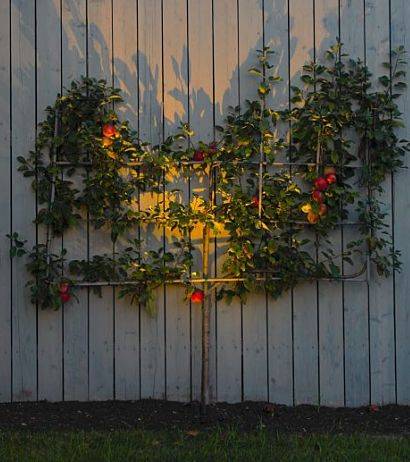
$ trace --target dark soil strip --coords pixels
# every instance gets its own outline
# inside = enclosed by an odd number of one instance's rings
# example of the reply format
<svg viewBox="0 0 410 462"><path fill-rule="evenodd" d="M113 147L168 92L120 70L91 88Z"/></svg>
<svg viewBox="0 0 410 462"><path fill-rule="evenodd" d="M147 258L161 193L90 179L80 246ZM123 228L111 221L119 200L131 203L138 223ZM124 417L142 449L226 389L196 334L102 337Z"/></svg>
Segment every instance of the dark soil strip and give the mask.
<svg viewBox="0 0 410 462"><path fill-rule="evenodd" d="M410 435L410 407L402 406L367 407L354 409L305 406L290 407L261 403L248 402L237 404L222 403L211 405L205 418L200 417L198 403L185 404L166 401L143 400L136 402L75 402L53 403L44 402L26 403L0 404L0 430L28 430L33 431L56 430L111 430L128 429L161 430L169 429L198 430L233 427L241 430L248 431L264 428L272 432L305 434L316 433L345 434L362 433L380 435Z"/></svg>

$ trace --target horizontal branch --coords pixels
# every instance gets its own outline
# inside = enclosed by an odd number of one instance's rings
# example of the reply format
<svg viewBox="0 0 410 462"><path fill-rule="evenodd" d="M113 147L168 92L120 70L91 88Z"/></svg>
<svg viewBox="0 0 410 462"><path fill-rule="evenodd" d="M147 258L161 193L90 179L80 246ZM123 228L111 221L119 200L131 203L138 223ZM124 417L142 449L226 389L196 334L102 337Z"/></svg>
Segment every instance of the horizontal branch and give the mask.
<svg viewBox="0 0 410 462"><path fill-rule="evenodd" d="M212 163L215 167L223 164L240 165L259 165L277 167L290 167L294 166L305 167L315 167L319 164L315 163L283 162L271 162L265 161L261 162L257 161L216 161ZM75 166L86 167L90 167L94 164L91 162L76 162L62 161L58 161L54 164L63 167L71 167ZM188 160L184 161L172 161L175 163L181 165L200 165L205 163L203 161ZM129 162L121 164L127 167L132 167L146 165L146 162L138 161L133 162ZM345 168L361 169L365 167L361 165L344 165ZM326 166L332 166L336 167L336 165L326 164ZM161 167L159 164L157 167Z"/></svg>
<svg viewBox="0 0 410 462"><path fill-rule="evenodd" d="M211 283L233 283L246 281L249 279L243 278L189 278L184 280L180 279L171 280L163 282L167 285L184 285L187 283L196 284ZM71 284L75 287L93 287L116 286L137 286L142 284L142 282L132 281L99 281L95 282L79 281L75 281ZM359 277L365 273L367 269L367 264L364 264L361 270L350 275L336 277L306 278L298 278L301 280L336 281L367 282L367 279L359 279ZM258 282L266 282L274 280L282 281L282 278L273 276L271 277L256 277L254 280Z"/></svg>

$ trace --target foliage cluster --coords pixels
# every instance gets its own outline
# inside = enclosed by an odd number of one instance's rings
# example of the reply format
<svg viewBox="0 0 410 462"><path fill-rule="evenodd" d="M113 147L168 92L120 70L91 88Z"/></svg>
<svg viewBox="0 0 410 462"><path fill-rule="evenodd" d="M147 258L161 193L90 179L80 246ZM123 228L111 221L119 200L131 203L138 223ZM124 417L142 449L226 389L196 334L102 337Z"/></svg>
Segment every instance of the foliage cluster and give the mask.
<svg viewBox="0 0 410 462"><path fill-rule="evenodd" d="M188 295L195 290L195 250L189 237L196 227L207 229L227 242L221 276L238 281L218 286L219 297L245 296L252 290L265 290L275 298L302 280L326 277L341 279L343 262L353 263L356 254L371 260L380 275L388 276L400 268L399 253L394 249L385 221L386 213L380 200L384 179L402 165L402 157L409 148L407 141L397 138L396 128L402 125L397 99L405 86L404 51L402 47L392 52L389 62L384 63L386 74L375 80L363 62L349 59L338 42L327 51L325 63L312 62L304 66L299 86L292 86L291 108L274 108L274 85L280 80L270 63L271 51L267 48L258 52L259 65L249 71L259 80L256 101L246 101L246 107L231 108L223 127L217 127L219 135L212 143L194 142L192 129L186 124L158 145L142 141L126 121L120 120L115 109L122 102L120 90L109 87L105 82L87 78L77 81L47 109L47 118L40 124L35 148L28 157L19 157L20 171L31 179L39 207L35 223L45 228L44 241L29 249L17 233L12 234L12 256L27 255L32 301L43 308L59 308L68 283L70 290L79 282L89 283L112 282L121 285L120 296L130 296L133 302L150 305L154 288L174 280L186 285ZM66 250L54 251L56 238L86 219L95 232L109 233L114 252L69 262ZM347 244L341 253L333 250L332 236L340 224L349 221L358 221L357 239ZM194 177L203 184L203 193L196 193L186 202L181 186ZM171 229L173 236L165 232L157 249L152 247L141 237ZM150 196L150 205L142 208L142 197Z"/></svg>

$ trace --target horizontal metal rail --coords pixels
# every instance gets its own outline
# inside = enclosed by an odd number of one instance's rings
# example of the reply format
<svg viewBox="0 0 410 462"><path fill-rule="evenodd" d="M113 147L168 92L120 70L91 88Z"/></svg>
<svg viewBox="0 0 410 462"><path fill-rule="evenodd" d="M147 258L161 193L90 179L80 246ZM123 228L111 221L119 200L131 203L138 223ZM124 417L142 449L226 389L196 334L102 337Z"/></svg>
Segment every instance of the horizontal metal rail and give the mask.
<svg viewBox="0 0 410 462"><path fill-rule="evenodd" d="M259 165L277 167L290 167L294 166L305 167L315 167L318 165L315 163L283 162L270 162L266 161L262 162L256 161L217 161L212 163L214 166L218 166L222 164L241 165ZM63 167L71 167L75 166L82 167L90 167L94 164L91 162L76 162L62 161L58 161L53 164ZM187 160L185 161L173 161L177 164L182 165L200 165L205 163L203 161ZM148 163L141 161L131 162L123 163L122 165L130 167L146 165ZM345 165L344 168L362 169L365 166L361 165ZM337 167L336 165L326 164L326 166L332 167ZM158 165L157 167L164 168Z"/></svg>
<svg viewBox="0 0 410 462"><path fill-rule="evenodd" d="M139 217L136 221L140 223L156 224L158 227L162 227L166 226L167 222L167 218L162 216L153 218L146 217L142 216L144 217ZM334 223L334 226L363 226L367 223L358 221L339 221ZM306 226L310 227L316 225L313 223L309 223L308 221L296 220L290 220L286 222L289 226L293 225L302 226ZM144 214L146 212L143 210L138 212ZM265 218L269 218L265 216Z"/></svg>
<svg viewBox="0 0 410 462"><path fill-rule="evenodd" d="M184 285L187 283L195 284L210 283L230 283L243 282L247 280L246 278L222 278L195 278L179 279L164 281L163 283L167 285ZM93 287L116 286L137 286L143 284L145 281L98 281L94 282L80 281L75 281L71 284L75 287ZM325 277L317 278L313 277L299 278L298 279L307 281L311 280L330 281L367 282L367 279L357 279L367 271L367 264L364 264L361 270L350 275L335 277ZM256 277L254 280L258 282L266 282L274 280L282 281L282 278L273 276L271 277Z"/></svg>
<svg viewBox="0 0 410 462"><path fill-rule="evenodd" d="M309 162L283 162L251 161L252 160L242 161L235 160L233 161L217 161L212 163L212 167L217 167L223 164L256 166L275 167L281 168L300 167L316 168L319 163ZM369 278L368 271L368 261L359 272L350 275L335 277L323 277L319 278L311 277L301 277L297 280L343 281L350 282L367 283ZM212 283L232 283L243 282L247 280L246 278L235 278L189 278L184 280L178 279L165 281L161 284L172 285L176 285ZM130 286L137 286L143 284L143 281L98 281L94 282L80 281L75 281L72 286L79 287ZM93 167L93 162L78 162L58 161L54 164L64 168L75 167ZM258 282L266 282L270 281L281 280L281 277L267 276L268 272L261 271L257 273L266 275L264 277L258 276L254 280ZM162 228L166 222L166 216L162 222L160 216L153 220L148 217L142 217L137 221L155 223ZM335 222L334 226L362 226L366 224L358 221L342 221ZM187 166L204 165L203 161L187 160L174 162L179 165L189 165ZM125 167L136 167L146 165L144 161L136 161L120 164ZM305 221L294 220L289 222L289 225L309 226L313 225ZM344 168L362 169L364 165L348 165ZM157 167L165 170L166 166L157 165ZM365 280L359 277L366 273ZM259 188L263 189L263 181Z"/></svg>

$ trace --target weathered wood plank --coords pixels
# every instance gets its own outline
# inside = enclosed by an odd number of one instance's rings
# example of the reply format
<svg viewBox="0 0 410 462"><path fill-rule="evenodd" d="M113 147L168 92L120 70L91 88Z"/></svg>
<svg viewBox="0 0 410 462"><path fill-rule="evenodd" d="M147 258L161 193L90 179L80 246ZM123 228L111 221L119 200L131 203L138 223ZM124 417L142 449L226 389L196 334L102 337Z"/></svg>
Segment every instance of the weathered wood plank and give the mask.
<svg viewBox="0 0 410 462"><path fill-rule="evenodd" d="M195 145L200 140L206 142L212 141L214 137L213 122L213 71L212 0L204 0L200 2L191 0L188 3L188 14L189 78L189 98L190 124L195 133L191 141ZM191 304L191 399L200 400L201 378L201 359L202 349L201 342L202 316L201 305ZM210 397L214 400L216 383L215 329L215 309L211 313L210 377ZM195 264L193 271L200 272L202 267L202 230L198 227L191 235L191 241L195 248ZM201 195L205 193L203 182L193 174L190 183L191 199L194 193ZM210 259L214 262L214 245L210 253ZM212 275L216 271L212 264ZM204 43L210 44L204 48Z"/></svg>
<svg viewBox="0 0 410 462"><path fill-rule="evenodd" d="M0 249L0 292L2 301L0 308L0 402L6 402L11 400L12 368L11 333L11 278L9 248L9 242L5 236L10 232L11 224L10 215L11 199L10 194L11 180L10 175L11 159L10 142L11 132L10 128L11 114L10 98L11 94L10 76L11 72L10 65L10 4L3 2L0 6L0 102L1 109L0 114L0 208L4 211L0 223L1 244Z"/></svg>
<svg viewBox="0 0 410 462"><path fill-rule="evenodd" d="M327 282L321 281L318 287L319 335L320 404L330 406L342 406L344 402L344 362L343 339L343 299L342 284L338 282ZM339 7L338 0L316 0L315 7L315 49L318 62L325 61L325 52L332 45L336 43L337 36L339 36ZM336 255L342 254L342 233L340 228L330 233L328 238ZM342 264L340 258L335 264Z"/></svg>
<svg viewBox="0 0 410 462"><path fill-rule="evenodd" d="M138 38L139 48L138 52L139 74L139 118L140 136L144 141L148 141L154 144L159 143L163 137L163 130L162 45L162 13L160 0L139 0L138 7ZM165 394L165 368L164 305L161 301L163 297L163 290L159 289L157 293L157 310L153 316L149 315L146 310L141 310L140 326L141 338L140 342L141 348L141 398L163 398ZM150 229L141 231L141 237L146 248L159 248L162 244L162 231ZM141 209L159 199L148 194L143 194L140 198Z"/></svg>
<svg viewBox="0 0 410 462"><path fill-rule="evenodd" d="M266 294L262 292L257 294L250 294L243 306L243 396L245 400L261 400L266 401L268 397L267 376L267 332L266 328L267 316L267 303ZM263 49L263 2L259 0L239 0L239 7L239 82L240 102L243 112L246 108L246 100L253 100L257 98L257 79L249 73L249 69L257 62L256 50Z"/></svg>
<svg viewBox="0 0 410 462"><path fill-rule="evenodd" d="M74 301L64 306L64 399L68 401L73 400L83 401L88 399L88 292L86 288L76 292L78 303ZM86 58L86 36L87 32L86 15L86 0L62 0L62 78L63 86L68 87L72 81L78 79L87 73ZM67 251L68 260L79 259L87 259L87 229L86 216L83 221L79 223L77 227L65 233L63 240L64 247ZM81 188L81 177L71 179L77 187Z"/></svg>
<svg viewBox="0 0 410 462"><path fill-rule="evenodd" d="M368 309L368 290L367 283L344 282L344 324L345 346L345 406L358 406L368 403L370 390L369 386ZM364 12L362 0L342 0L340 6L341 40L344 45L343 49L354 59L360 58L364 61ZM345 226L343 230L343 242L344 246L357 238L357 227ZM355 261L354 266L346 265L345 270L346 274L359 271L362 261ZM353 221L358 217L354 206L349 209L349 220ZM353 152L358 148L355 142L352 147Z"/></svg>
<svg viewBox="0 0 410 462"><path fill-rule="evenodd" d="M89 387L90 399L97 400L112 399L114 395L114 346L113 342L114 324L113 290L109 288L102 288L102 298L91 292L89 304ZM88 19L89 23L88 36L88 53L89 73L90 77L103 78L111 85L113 72L112 65L112 2L108 0L88 0ZM94 254L112 253L112 245L109 235L109 230L100 230L96 231L90 226L89 247L90 259Z"/></svg>
<svg viewBox="0 0 410 462"><path fill-rule="evenodd" d="M410 325L410 311L408 307L408 302L410 298L410 289L408 273L410 269L410 247L408 237L408 231L410 227L410 219L408 211L410 210L410 197L408 190L410 183L410 162L407 155L404 161L405 168L394 174L393 192L394 202L394 241L396 249L401 250L402 272L395 275L395 308L396 348L397 386L397 403L410 405L410 343L409 339ZM405 0L391 0L391 49L396 49L399 45L404 45L408 51L408 43L410 35L410 3ZM408 88L398 103L403 115L403 119L407 127L399 130L399 137L409 139L410 109ZM410 74L408 64L406 68L408 79Z"/></svg>
<svg viewBox="0 0 410 462"><path fill-rule="evenodd" d="M44 109L54 103L57 93L61 93L61 55L60 51L61 31L61 21L60 0L46 0L36 4L37 32L37 105L36 116L38 122L42 121L46 115ZM38 397L41 400L58 401L63 399L62 328L63 308L57 311L47 310L39 310L38 317ZM50 248L57 253L61 250L62 238L54 238ZM43 226L38 226L39 242L45 242L46 233ZM54 40L49 40L51 35Z"/></svg>
<svg viewBox="0 0 410 462"><path fill-rule="evenodd" d="M188 74L187 19L187 7L186 0L169 0L163 4L164 32L163 48L164 64L164 100L165 138L176 131L181 122L189 121L188 94L189 78ZM166 310L166 368L167 398L185 401L189 401L190 395L190 316L189 303L184 300L184 288L167 285L165 294ZM189 199L188 181L181 178L176 178L170 189L176 188L180 190L180 198L185 204ZM166 229L165 233L166 251L173 251L173 241L181 237Z"/></svg>
<svg viewBox="0 0 410 462"><path fill-rule="evenodd" d="M319 401L318 376L318 322L317 299L317 283L300 283L294 290L293 296L294 304L294 396L295 404L307 403L316 405ZM314 46L313 33L314 29L313 14L313 3L305 0L290 0L289 9L291 27L290 34L291 51L290 70L290 80L292 85L301 83L299 79L301 68L306 61L311 61L314 56ZM312 245L312 253L315 250Z"/></svg>
<svg viewBox="0 0 410 462"><path fill-rule="evenodd" d="M35 198L29 182L17 170L17 163L16 158L20 155L27 155L34 145L35 139L35 97L36 93L35 82L35 3L22 0L17 0L12 3L11 18L11 51L12 73L12 213L12 228L27 240L28 248L35 244L35 227L32 221L36 211ZM28 276L23 259L15 259L12 265L12 320L13 330L12 334L13 350L13 400L18 401L36 400L37 396L37 354L36 309L30 302L28 289L25 287Z"/></svg>
<svg viewBox="0 0 410 462"><path fill-rule="evenodd" d="M214 32L215 54L214 58L215 72L215 123L220 125L225 117L229 106L235 106L239 103L238 54L238 20L237 2L233 0L214 0ZM242 340L241 336L242 326L242 310L241 303L236 299L231 304L221 301L217 303L217 397L218 401L239 402L242 397ZM221 257L226 249L226 242L221 238L217 240L218 272L221 264Z"/></svg>
<svg viewBox="0 0 410 462"><path fill-rule="evenodd" d="M138 29L137 2L132 3L127 0L120 0L115 3L113 14L114 77L114 85L122 90L124 101L120 108L120 115L123 119L127 119L135 130L138 126L138 77L137 73L138 57L137 43L138 39ZM116 399L134 400L139 398L140 394L139 327L139 306L131 306L129 299L116 299L115 304L115 381ZM121 237L116 245L116 250L126 247L128 238L135 237L135 235Z"/></svg>
<svg viewBox="0 0 410 462"><path fill-rule="evenodd" d="M292 364L293 346L292 323L292 293L288 292L276 300L268 298L268 317L267 321L268 341L269 401L289 405L293 404L293 375ZM271 59L275 67L275 73L281 76L283 81L276 84L268 101L272 107L283 110L289 108L289 53L288 0L273 0L265 3L265 44L275 52ZM278 128L278 136L284 136L288 126Z"/></svg>
<svg viewBox="0 0 410 462"><path fill-rule="evenodd" d="M393 278L380 278L373 267L371 271L369 291L370 325L370 361L371 399L373 403L385 404L395 402L396 398L395 387L395 355L394 332L394 295ZM366 60L370 71L373 75L372 80L375 88L380 88L376 79L386 71L381 64L388 59L390 46L389 35L389 3L371 0L365 0L366 38ZM392 212L391 208L392 200L391 179L389 176L383 183L384 192L379 197L389 215L384 219L390 233L392 229Z"/></svg>

